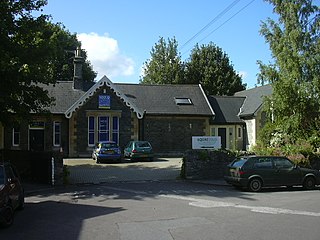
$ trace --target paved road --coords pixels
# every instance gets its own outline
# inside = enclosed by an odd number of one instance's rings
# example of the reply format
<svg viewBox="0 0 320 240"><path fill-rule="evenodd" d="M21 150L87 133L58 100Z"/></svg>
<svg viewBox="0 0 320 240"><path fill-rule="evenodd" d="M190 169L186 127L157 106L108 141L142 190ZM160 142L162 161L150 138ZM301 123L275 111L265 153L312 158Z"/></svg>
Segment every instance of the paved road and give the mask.
<svg viewBox="0 0 320 240"><path fill-rule="evenodd" d="M97 185L75 185L30 195L26 199L26 209L17 213L13 227L6 229L0 229L0 239L8 239L23 240L27 239L38 240L58 240L62 239L75 240L198 240L248 240L318 240L320 235L320 211L319 207L320 197L319 190L311 191L303 191L300 187L292 190L285 189L270 189L257 193L239 191L231 187L214 186L183 181L155 181L142 182L113 182Z"/></svg>
<svg viewBox="0 0 320 240"><path fill-rule="evenodd" d="M70 172L70 177L69 179L71 184L94 183L96 184L109 182L130 181L174 180L178 178L180 175L182 160L181 158L157 158L152 162L131 162L125 159L122 163L110 164L111 163L103 164L97 164L91 159L65 159L64 163L68 168Z"/></svg>

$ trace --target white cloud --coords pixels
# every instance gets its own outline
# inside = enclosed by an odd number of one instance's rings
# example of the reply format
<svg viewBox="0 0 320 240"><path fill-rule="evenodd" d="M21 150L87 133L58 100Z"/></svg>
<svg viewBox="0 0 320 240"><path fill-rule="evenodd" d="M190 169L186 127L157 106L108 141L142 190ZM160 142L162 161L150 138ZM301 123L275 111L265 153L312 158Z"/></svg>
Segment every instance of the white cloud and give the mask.
<svg viewBox="0 0 320 240"><path fill-rule="evenodd" d="M94 71L99 72L97 77L98 81L104 74L112 80L113 77L126 76L130 76L134 74L134 61L130 58L121 54L120 51L117 40L114 39L105 34L101 36L96 33L81 33L77 35L79 41L81 41L82 45L81 47L86 50L88 59L93 66Z"/></svg>
<svg viewBox="0 0 320 240"><path fill-rule="evenodd" d="M242 79L246 79L248 75L248 73L244 71L239 71L238 73L241 77Z"/></svg>

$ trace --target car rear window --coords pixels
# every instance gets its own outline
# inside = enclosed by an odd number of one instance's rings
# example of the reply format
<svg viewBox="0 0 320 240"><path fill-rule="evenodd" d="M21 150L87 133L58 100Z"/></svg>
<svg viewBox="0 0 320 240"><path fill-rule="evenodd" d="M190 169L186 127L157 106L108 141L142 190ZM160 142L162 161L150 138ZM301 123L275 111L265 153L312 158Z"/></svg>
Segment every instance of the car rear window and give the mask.
<svg viewBox="0 0 320 240"><path fill-rule="evenodd" d="M147 148L151 147L149 143L147 142L137 142L136 144L138 148Z"/></svg>
<svg viewBox="0 0 320 240"><path fill-rule="evenodd" d="M100 146L103 148L116 148L119 146L115 143L104 143Z"/></svg>
<svg viewBox="0 0 320 240"><path fill-rule="evenodd" d="M232 162L232 167L242 167L247 161L247 159L241 158L234 160L233 164Z"/></svg>

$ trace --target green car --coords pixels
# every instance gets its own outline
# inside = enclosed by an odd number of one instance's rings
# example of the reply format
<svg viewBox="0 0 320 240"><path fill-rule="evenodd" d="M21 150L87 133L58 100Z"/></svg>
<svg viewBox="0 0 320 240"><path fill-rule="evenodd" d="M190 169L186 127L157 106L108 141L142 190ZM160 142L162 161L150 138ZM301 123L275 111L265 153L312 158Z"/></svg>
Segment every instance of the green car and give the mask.
<svg viewBox="0 0 320 240"><path fill-rule="evenodd" d="M132 161L137 160L146 160L153 161L153 150L151 144L147 141L130 141L127 145L124 150L124 157L126 158L130 158Z"/></svg>
<svg viewBox="0 0 320 240"><path fill-rule="evenodd" d="M270 156L249 156L236 159L228 165L225 177L224 178L226 182L234 186L247 188L251 191L255 192L260 191L263 187L284 186L291 187L301 185L306 189L310 190L315 188L315 186L320 184L320 174L319 170L304 168L297 166L286 157Z"/></svg>

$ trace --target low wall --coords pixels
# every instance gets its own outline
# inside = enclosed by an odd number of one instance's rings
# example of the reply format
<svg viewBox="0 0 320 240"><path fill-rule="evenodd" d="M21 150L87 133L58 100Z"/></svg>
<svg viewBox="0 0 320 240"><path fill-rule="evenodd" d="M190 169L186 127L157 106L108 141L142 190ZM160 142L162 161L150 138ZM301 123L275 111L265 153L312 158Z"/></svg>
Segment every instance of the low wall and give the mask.
<svg viewBox="0 0 320 240"><path fill-rule="evenodd" d="M222 179L226 170L226 166L232 161L234 160L235 156L233 153L227 151L209 150L188 150L183 157L183 161L181 173L181 177L187 179Z"/></svg>
<svg viewBox="0 0 320 240"><path fill-rule="evenodd" d="M59 185L63 184L63 157L61 153L56 151L48 152L35 152L19 150L8 150L4 149L0 151L0 161L10 161L17 169L20 175L23 182L31 182L47 184L52 184ZM52 180L52 168L54 168L54 177ZM51 163L53 159L53 164Z"/></svg>

